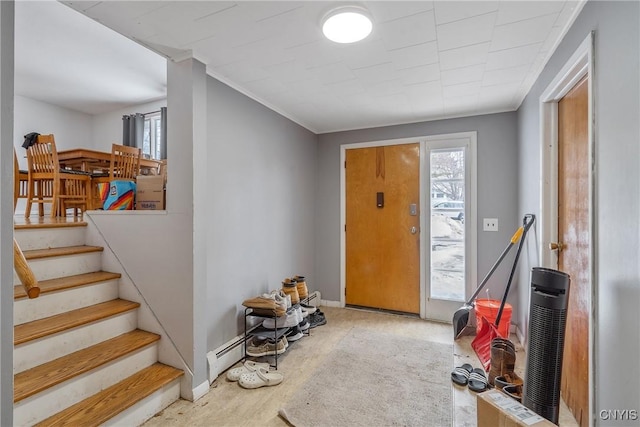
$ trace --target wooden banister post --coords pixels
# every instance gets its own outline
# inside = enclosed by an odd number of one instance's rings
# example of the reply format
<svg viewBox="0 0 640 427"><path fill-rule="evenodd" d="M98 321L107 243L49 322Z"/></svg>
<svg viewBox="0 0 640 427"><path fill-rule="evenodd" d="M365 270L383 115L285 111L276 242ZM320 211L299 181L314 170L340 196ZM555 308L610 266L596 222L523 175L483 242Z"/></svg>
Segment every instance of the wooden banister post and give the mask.
<svg viewBox="0 0 640 427"><path fill-rule="evenodd" d="M27 294L30 299L37 298L40 293L38 282L32 270L28 265L25 257L17 242L14 237L13 244L14 242L14 268Z"/></svg>

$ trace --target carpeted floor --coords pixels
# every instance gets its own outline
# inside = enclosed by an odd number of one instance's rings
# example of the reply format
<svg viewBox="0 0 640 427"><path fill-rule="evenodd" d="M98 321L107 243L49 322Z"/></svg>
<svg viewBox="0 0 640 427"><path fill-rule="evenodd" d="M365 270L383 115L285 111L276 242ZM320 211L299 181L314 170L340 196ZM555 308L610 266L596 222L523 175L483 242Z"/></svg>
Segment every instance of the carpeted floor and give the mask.
<svg viewBox="0 0 640 427"><path fill-rule="evenodd" d="M445 426L452 425L452 392L449 374L453 367L452 345L402 337L360 328L352 328L311 376L280 410L280 415L296 427L331 426Z"/></svg>

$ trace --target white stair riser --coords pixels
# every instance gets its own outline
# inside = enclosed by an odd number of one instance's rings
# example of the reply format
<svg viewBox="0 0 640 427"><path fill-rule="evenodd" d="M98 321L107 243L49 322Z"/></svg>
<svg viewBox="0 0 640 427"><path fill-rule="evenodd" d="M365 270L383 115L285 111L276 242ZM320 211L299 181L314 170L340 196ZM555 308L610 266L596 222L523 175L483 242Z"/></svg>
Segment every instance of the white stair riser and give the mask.
<svg viewBox="0 0 640 427"><path fill-rule="evenodd" d="M56 257L43 258L28 260L28 263L37 279L44 280L98 271L101 269L101 260L102 252L91 252L87 253ZM14 270L14 285L21 284Z"/></svg>
<svg viewBox="0 0 640 427"><path fill-rule="evenodd" d="M85 244L85 233L86 227L62 227L60 228L47 228L25 229L15 230L14 235L20 247L23 251L27 250L42 249L53 247L60 247L77 246Z"/></svg>
<svg viewBox="0 0 640 427"><path fill-rule="evenodd" d="M14 325L17 325L63 313L69 311L112 300L118 298L118 287L119 279L111 280L64 290L56 292L44 293L35 299L22 298L14 302Z"/></svg>
<svg viewBox="0 0 640 427"><path fill-rule="evenodd" d="M145 422L180 398L180 379L178 378L150 395L106 422L102 426L138 426Z"/></svg>
<svg viewBox="0 0 640 427"><path fill-rule="evenodd" d="M15 374L90 346L133 330L137 328L137 313L135 309L111 317L52 335L24 343L14 347L14 374Z"/></svg>
<svg viewBox="0 0 640 427"><path fill-rule="evenodd" d="M153 364L157 361L157 345L154 344L110 363L73 378L14 404L14 425L32 425L47 418L52 415L120 381Z"/></svg>

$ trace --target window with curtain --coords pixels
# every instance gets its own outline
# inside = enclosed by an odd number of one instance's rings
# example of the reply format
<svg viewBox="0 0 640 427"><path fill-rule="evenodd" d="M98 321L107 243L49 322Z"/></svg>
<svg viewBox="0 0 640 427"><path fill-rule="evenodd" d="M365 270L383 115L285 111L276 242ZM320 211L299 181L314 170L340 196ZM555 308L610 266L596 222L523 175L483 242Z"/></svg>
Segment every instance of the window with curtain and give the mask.
<svg viewBox="0 0 640 427"><path fill-rule="evenodd" d="M166 159L166 153L167 149L166 144L166 107L162 107L159 111L144 114L140 113L123 116L123 145L141 148L142 154L145 158L160 160Z"/></svg>

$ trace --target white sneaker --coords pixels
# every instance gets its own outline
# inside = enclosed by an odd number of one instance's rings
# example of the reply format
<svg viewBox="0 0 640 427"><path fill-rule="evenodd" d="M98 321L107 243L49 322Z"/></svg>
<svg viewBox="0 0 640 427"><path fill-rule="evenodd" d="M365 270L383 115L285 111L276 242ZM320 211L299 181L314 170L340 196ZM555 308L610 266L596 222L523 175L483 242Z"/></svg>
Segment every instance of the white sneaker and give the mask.
<svg viewBox="0 0 640 427"><path fill-rule="evenodd" d="M296 314L293 312L280 317L272 318L268 318L263 321L263 327L268 329L272 329L290 327L296 326L299 322Z"/></svg>

